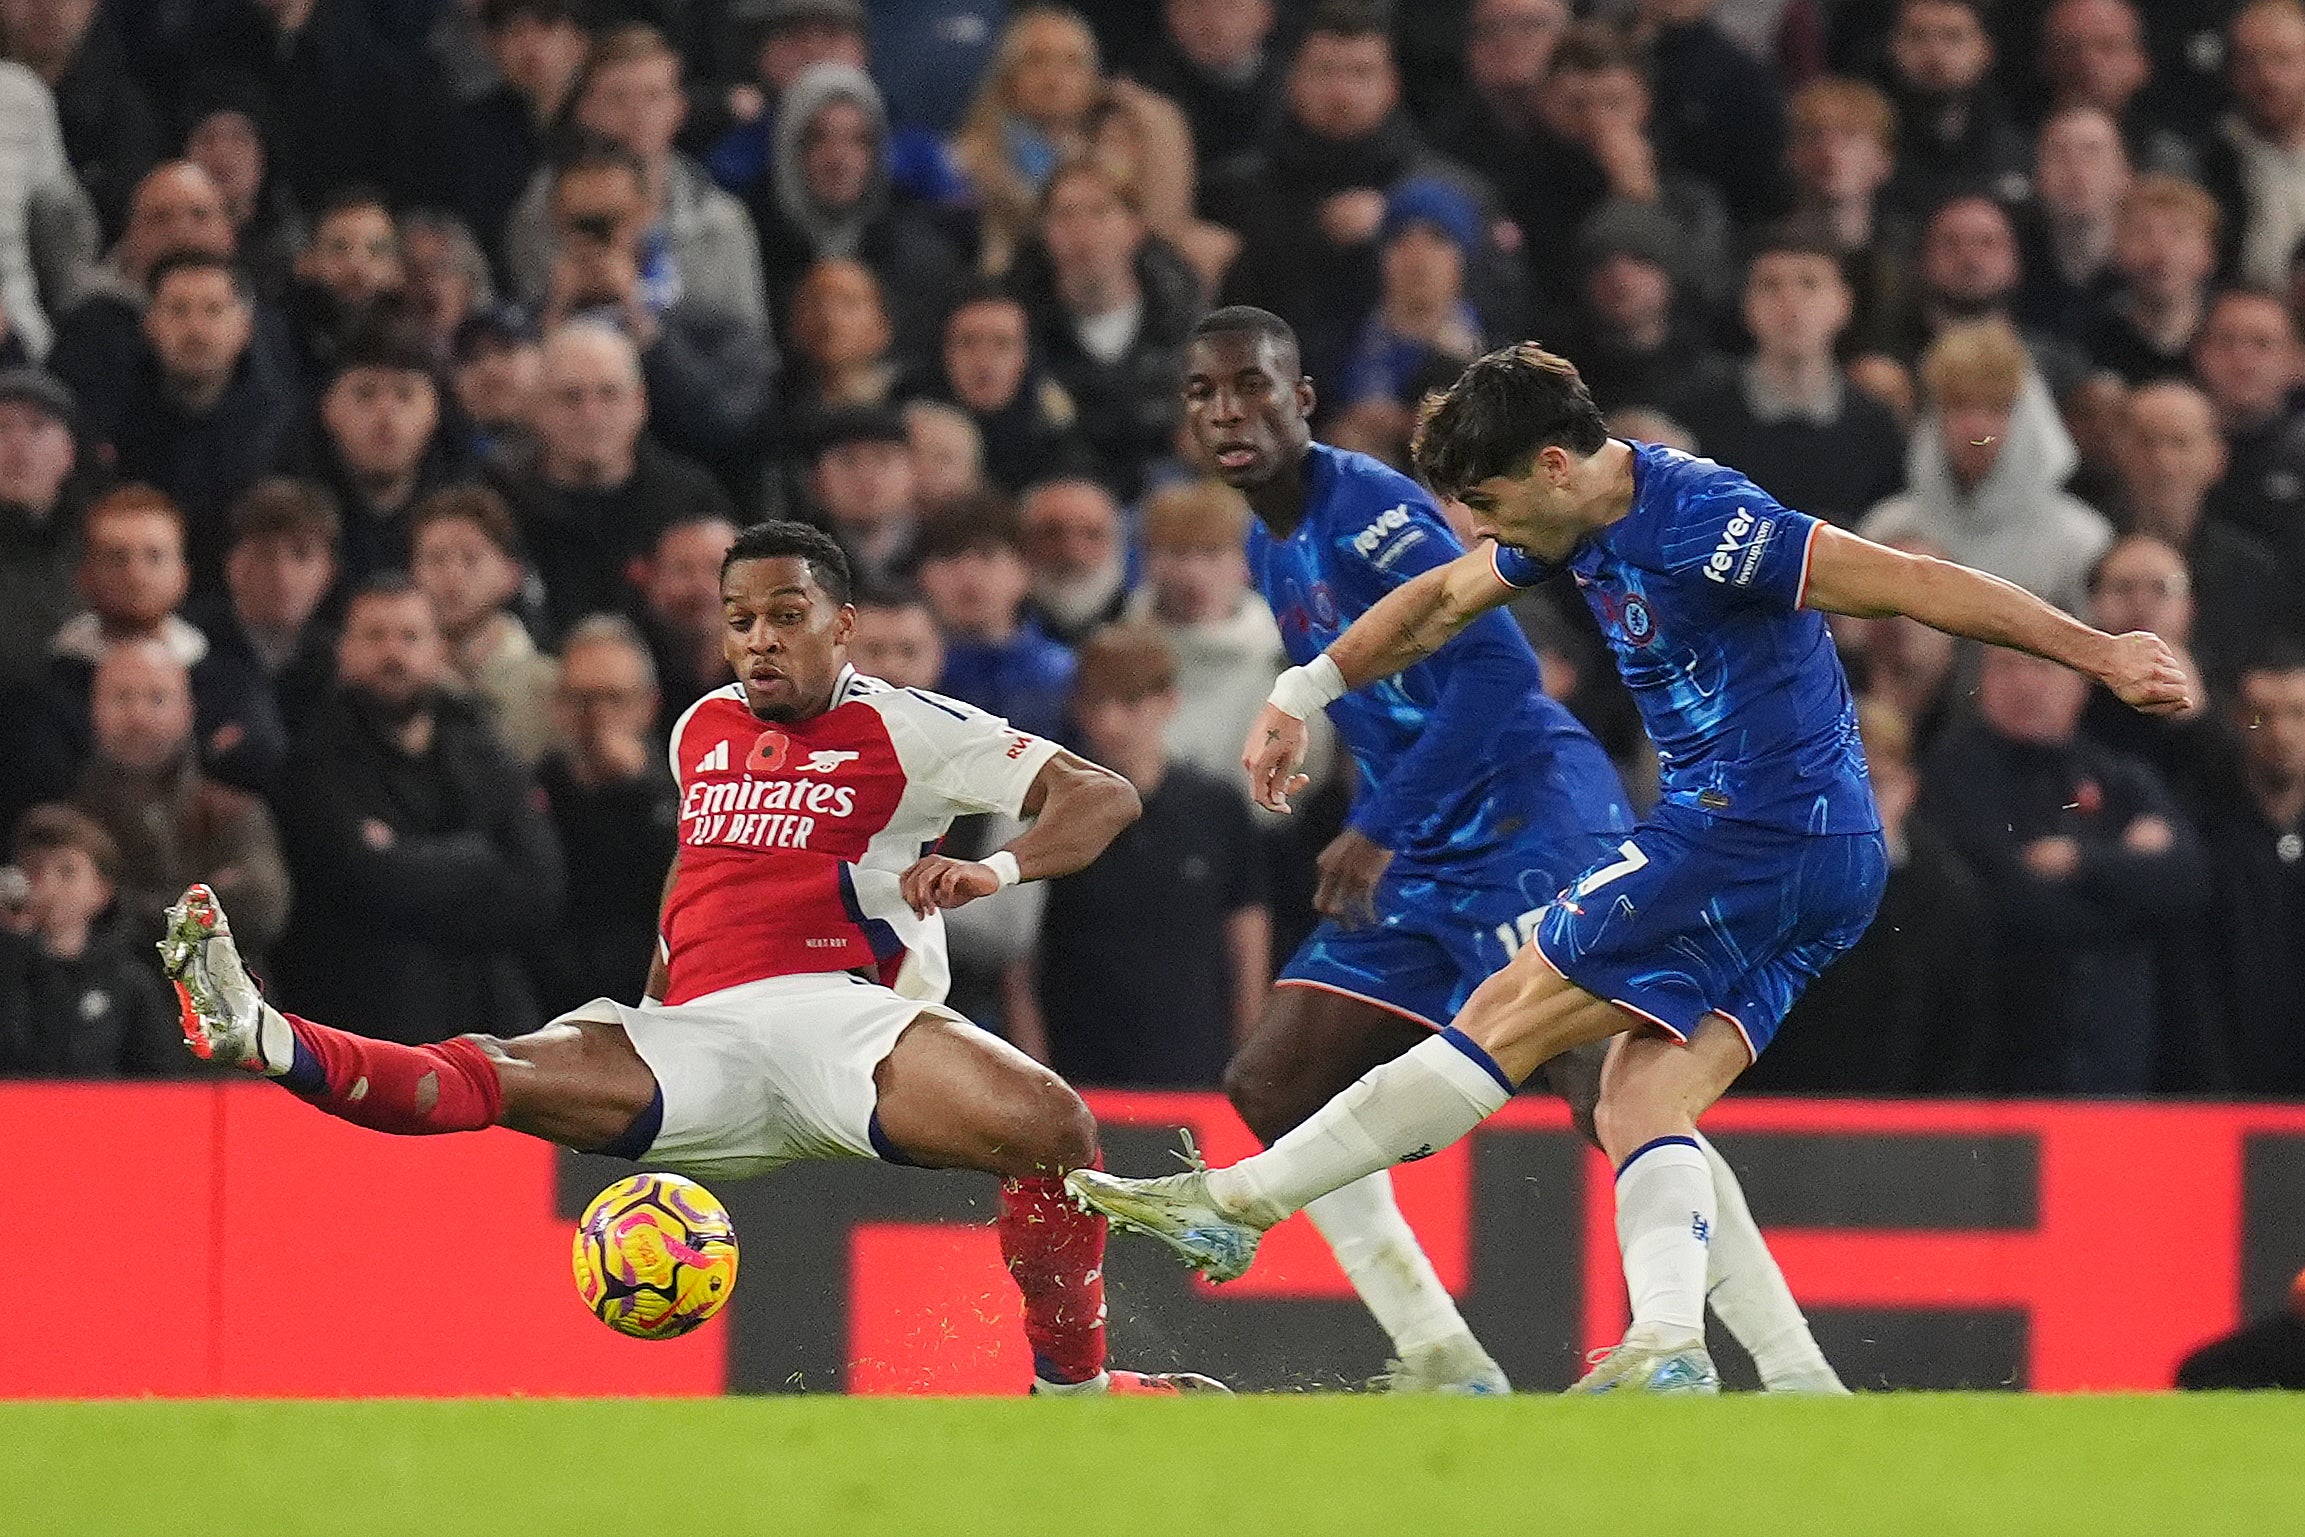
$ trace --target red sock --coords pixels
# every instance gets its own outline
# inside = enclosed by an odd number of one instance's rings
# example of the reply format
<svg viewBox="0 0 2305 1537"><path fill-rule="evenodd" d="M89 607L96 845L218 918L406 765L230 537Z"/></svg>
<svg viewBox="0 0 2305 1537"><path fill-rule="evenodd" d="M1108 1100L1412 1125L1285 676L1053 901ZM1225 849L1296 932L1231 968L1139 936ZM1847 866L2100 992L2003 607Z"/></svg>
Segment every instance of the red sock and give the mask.
<svg viewBox="0 0 2305 1537"><path fill-rule="evenodd" d="M502 1104L502 1087L494 1064L478 1045L462 1038L418 1048L362 1037L287 1015L298 1046L296 1066L281 1080L299 1095L331 1115L365 1127L394 1134L421 1135L478 1130L494 1124Z"/></svg>
<svg viewBox="0 0 2305 1537"><path fill-rule="evenodd" d="M1106 1219L1079 1211L1065 1191L1061 1178L1006 1179L1002 1185L998 1229L1003 1257L1025 1300L1025 1330L1038 1378L1055 1383L1080 1383L1096 1377L1105 1365L1105 1309L1102 1264L1107 1230Z"/></svg>

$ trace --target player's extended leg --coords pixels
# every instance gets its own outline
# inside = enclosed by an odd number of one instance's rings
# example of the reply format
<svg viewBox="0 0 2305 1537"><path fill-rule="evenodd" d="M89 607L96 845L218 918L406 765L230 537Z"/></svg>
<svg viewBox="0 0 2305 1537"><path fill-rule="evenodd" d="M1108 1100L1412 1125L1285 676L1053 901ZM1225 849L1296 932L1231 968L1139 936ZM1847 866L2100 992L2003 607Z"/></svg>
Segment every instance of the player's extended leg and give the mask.
<svg viewBox="0 0 2305 1537"><path fill-rule="evenodd" d="M1107 1370L1102 1270L1107 1228L1103 1218L1081 1211L1066 1195L1062 1176L1097 1160L1095 1120L1075 1092L1056 1074L990 1033L933 1014L910 1024L874 1071L877 1131L900 1160L924 1167L979 1169L1002 1177L999 1235L1004 1259L1024 1298L1026 1335L1034 1357L1035 1392L1170 1392L1224 1390L1214 1380L1188 1373L1158 1375Z"/></svg>
<svg viewBox="0 0 2305 1537"><path fill-rule="evenodd" d="M655 1078L620 1027L610 1024L559 1024L510 1040L473 1036L417 1047L366 1038L281 1013L266 1002L239 958L226 916L207 887L195 885L169 910L161 954L179 995L186 1041L197 1054L273 1079L329 1114L368 1128L401 1135L439 1134L501 1125L576 1148L613 1151L646 1149L662 1109Z"/></svg>
<svg viewBox="0 0 2305 1537"><path fill-rule="evenodd" d="M1391 1338L1397 1355L1386 1376L1390 1391L1482 1395L1510 1392L1509 1382L1466 1324L1395 1201L1389 1173L1380 1171L1314 1200L1305 1209L1369 1310ZM1264 1142L1276 1141L1372 1067L1400 1055L1432 1035L1428 1027L1356 998L1315 988L1283 985L1274 989L1260 1022L1227 1069L1224 1088L1244 1122Z"/></svg>
<svg viewBox="0 0 2305 1537"><path fill-rule="evenodd" d="M1428 1155L1463 1136L1506 1103L1517 1085L1558 1052L1631 1029L1636 1016L1571 984L1526 945L1509 964L1479 985L1451 1028L1372 1070L1263 1152L1230 1167L1158 1180L1121 1180L1089 1171L1075 1172L1067 1184L1084 1202L1129 1229L1155 1237L1215 1282L1245 1274L1263 1231L1322 1195L1391 1165Z"/></svg>

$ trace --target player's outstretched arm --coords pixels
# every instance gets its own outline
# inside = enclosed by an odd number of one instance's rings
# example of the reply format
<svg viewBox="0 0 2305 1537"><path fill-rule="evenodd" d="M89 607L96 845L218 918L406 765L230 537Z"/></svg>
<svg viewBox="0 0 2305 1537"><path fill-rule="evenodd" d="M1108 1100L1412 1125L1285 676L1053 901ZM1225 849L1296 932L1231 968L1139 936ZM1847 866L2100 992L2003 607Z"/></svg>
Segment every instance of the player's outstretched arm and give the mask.
<svg viewBox="0 0 2305 1537"><path fill-rule="evenodd" d="M1067 751L1059 751L1040 768L1024 801L1022 815L1036 820L1018 838L983 861L965 861L934 854L917 861L899 878L903 898L922 918L941 908L955 908L1018 881L1053 878L1078 871L1094 861L1124 829L1141 815L1141 801L1135 788L1122 776Z"/></svg>
<svg viewBox="0 0 2305 1537"><path fill-rule="evenodd" d="M2120 700L2149 715L2179 714L2193 705L2185 671L2158 636L2142 631L2116 636L2094 629L2012 583L1948 561L1889 549L1834 527L1818 526L1802 603L1811 609L1859 617L1906 616L1948 633L2031 653L2067 666L2107 686Z"/></svg>
<svg viewBox="0 0 2305 1537"><path fill-rule="evenodd" d="M1353 689L1398 672L1433 654L1482 614L1507 602L1515 592L1497 573L1490 545L1485 545L1400 585L1368 609L1315 662L1283 673L1245 742L1243 756L1256 802L1274 811L1288 811L1288 797L1307 782L1299 770L1310 740L1304 723L1310 714Z"/></svg>

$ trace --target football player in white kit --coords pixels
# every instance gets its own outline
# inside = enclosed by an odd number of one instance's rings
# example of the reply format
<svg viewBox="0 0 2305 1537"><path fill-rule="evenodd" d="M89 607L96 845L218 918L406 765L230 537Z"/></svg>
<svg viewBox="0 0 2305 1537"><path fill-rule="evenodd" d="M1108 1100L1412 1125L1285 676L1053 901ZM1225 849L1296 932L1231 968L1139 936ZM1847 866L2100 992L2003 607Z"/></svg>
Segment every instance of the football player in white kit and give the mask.
<svg viewBox="0 0 2305 1537"><path fill-rule="evenodd" d="M530 1035L410 1047L355 1036L275 1010L246 975L213 892L195 885L172 910L163 952L193 1051L274 1079L329 1114L388 1133L429 1134L504 1126L563 1144L709 1178L747 1177L800 1158L870 1158L922 1167L979 1169L1003 1177L999 1231L1006 1264L1022 1290L1037 1393L1222 1390L1207 1377L1106 1370L1102 1273L1105 1221L1074 1208L1061 1177L1096 1160L1096 1127L1083 1102L1057 1075L941 1004L948 978L941 913L1016 882L1069 874L1092 862L1141 809L1127 780L965 704L859 675L844 659L854 620L848 562L830 537L803 524L770 521L745 530L724 561L725 653L739 681L698 701L676 723L669 749L682 796L678 855L667 881L658 954L640 1003L595 1000ZM955 816L975 811L1034 818L1020 837L978 863L932 852Z"/></svg>

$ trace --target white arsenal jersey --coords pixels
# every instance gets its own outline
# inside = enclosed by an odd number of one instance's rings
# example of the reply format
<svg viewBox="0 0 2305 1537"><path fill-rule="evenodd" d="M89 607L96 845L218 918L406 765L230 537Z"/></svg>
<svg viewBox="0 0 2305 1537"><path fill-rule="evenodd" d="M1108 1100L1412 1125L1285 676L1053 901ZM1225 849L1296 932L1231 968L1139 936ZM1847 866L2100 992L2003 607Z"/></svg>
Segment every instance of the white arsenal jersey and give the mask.
<svg viewBox="0 0 2305 1537"><path fill-rule="evenodd" d="M739 684L708 694L682 714L670 737L671 766L681 790L679 866L662 924L670 975L665 1003L676 1004L771 976L866 969L908 997L941 1002L950 980L941 913L919 919L901 898L898 877L943 837L955 816L982 811L1016 816L1040 768L1060 748L973 707L926 691L897 689L844 666L827 712L805 721L776 725L752 716Z"/></svg>

